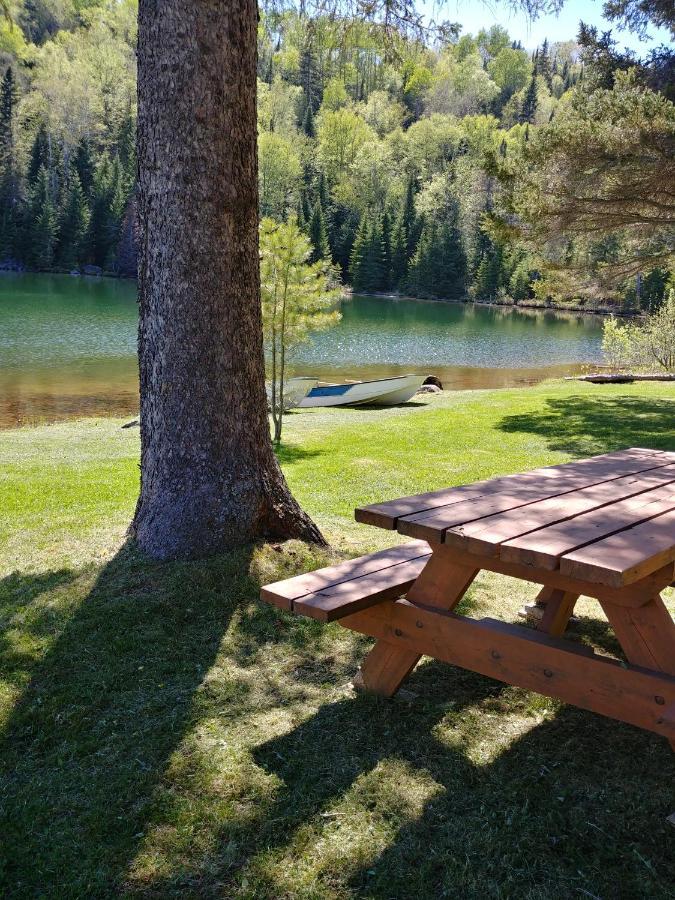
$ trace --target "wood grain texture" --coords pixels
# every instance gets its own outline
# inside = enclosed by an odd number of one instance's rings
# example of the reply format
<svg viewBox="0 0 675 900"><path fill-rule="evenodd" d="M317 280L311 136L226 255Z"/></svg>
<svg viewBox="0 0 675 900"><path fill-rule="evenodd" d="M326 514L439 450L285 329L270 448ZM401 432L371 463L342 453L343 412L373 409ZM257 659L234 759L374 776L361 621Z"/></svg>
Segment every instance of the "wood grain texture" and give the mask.
<svg viewBox="0 0 675 900"><path fill-rule="evenodd" d="M625 534L616 538L625 552L632 547L634 551L632 559L647 557L642 551L638 535L649 533L649 528L644 532L635 532L634 526L675 509L675 486L667 485L641 493L636 496L529 533L500 545L500 558L546 569L563 569L560 559L586 546L589 559L595 559L595 545L603 539L619 532ZM668 536L662 527L658 532L662 540ZM671 530L671 543L675 546L675 531ZM563 571L570 573L570 567L567 563Z"/></svg>
<svg viewBox="0 0 675 900"><path fill-rule="evenodd" d="M560 564L561 572L584 580L618 586L631 585L658 568L672 566L675 561L675 510L597 542L588 547L566 554Z"/></svg>
<svg viewBox="0 0 675 900"><path fill-rule="evenodd" d="M668 454L661 451L632 448L557 466L543 467L529 472L495 478L471 484L405 497L357 508L354 516L358 522L388 529L396 528L400 517L422 514L444 506L479 498L514 489L519 490L540 486L542 481L579 478L578 487L675 463L675 454Z"/></svg>
<svg viewBox="0 0 675 900"><path fill-rule="evenodd" d="M443 542L454 547L488 555L497 555L501 544L532 532L569 520L579 515L643 493L662 485L675 482L675 466L666 466L635 475L631 475L577 490L561 496L557 496L451 528L444 533Z"/></svg>
<svg viewBox="0 0 675 900"><path fill-rule="evenodd" d="M488 620L474 621L452 614L420 608L404 600L382 604L341 620L344 626L401 648L401 652L423 654L550 697L556 697L580 707L673 738L672 726L664 716L664 710L675 702L675 678L622 665L592 652L521 627Z"/></svg>
<svg viewBox="0 0 675 900"><path fill-rule="evenodd" d="M429 557L432 551L424 541L412 541L385 550L344 561L336 565L306 573L264 586L261 590L260 599L284 609L291 609L294 601L306 596L326 590L334 586L360 578L371 573L385 570L393 566L416 559Z"/></svg>

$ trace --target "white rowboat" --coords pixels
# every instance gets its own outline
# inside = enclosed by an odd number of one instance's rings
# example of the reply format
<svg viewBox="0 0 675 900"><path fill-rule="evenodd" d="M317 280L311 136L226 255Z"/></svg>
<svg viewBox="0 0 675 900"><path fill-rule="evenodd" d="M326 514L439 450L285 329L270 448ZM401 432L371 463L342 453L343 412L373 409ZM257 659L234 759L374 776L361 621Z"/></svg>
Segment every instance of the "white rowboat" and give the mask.
<svg viewBox="0 0 675 900"><path fill-rule="evenodd" d="M310 390L298 404L299 408L364 405L393 406L405 403L410 400L423 384L426 376L409 374L371 381L354 382L342 384L326 384L321 382Z"/></svg>

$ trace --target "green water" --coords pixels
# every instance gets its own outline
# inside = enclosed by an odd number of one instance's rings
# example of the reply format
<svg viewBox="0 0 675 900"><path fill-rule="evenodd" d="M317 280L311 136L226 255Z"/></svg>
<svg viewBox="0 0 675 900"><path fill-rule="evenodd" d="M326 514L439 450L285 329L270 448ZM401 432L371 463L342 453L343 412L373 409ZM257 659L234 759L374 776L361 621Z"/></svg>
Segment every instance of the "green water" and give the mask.
<svg viewBox="0 0 675 900"><path fill-rule="evenodd" d="M445 388L491 387L534 382L549 376L577 371L580 364L600 360L601 323L593 317L535 311L355 296L342 304L343 319L336 328L315 336L292 361L295 372L329 378L373 378L408 372L434 373L442 379ZM84 414L131 413L137 409L136 327L137 323L136 285L132 281L62 276L0 274L0 428L23 422L60 419Z"/></svg>

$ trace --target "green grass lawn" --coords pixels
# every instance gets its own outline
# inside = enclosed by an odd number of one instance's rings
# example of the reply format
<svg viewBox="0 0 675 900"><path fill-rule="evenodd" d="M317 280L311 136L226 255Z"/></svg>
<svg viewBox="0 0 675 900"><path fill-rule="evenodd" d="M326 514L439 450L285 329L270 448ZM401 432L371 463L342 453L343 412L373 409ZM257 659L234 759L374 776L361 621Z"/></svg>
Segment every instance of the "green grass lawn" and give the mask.
<svg viewBox="0 0 675 900"><path fill-rule="evenodd" d="M138 432L102 419L0 432L0 720L0 894L13 897L434 898L675 898L675 832L664 820L675 808L675 756L661 738L431 660L423 660L405 685L413 694L389 701L354 694L348 683L370 642L342 629L292 617L256 603L258 584L391 543L397 536L353 523L355 505L632 446L675 449L675 387L659 383L614 387L554 382L529 389L448 394L392 410L308 410L289 415L281 457L290 486L324 531L334 549L318 552L298 543L247 548L197 564L151 564L123 544L138 489ZM517 609L537 588L484 573L465 601L472 611L517 621ZM585 600L572 636L612 655L620 652L595 603Z"/></svg>

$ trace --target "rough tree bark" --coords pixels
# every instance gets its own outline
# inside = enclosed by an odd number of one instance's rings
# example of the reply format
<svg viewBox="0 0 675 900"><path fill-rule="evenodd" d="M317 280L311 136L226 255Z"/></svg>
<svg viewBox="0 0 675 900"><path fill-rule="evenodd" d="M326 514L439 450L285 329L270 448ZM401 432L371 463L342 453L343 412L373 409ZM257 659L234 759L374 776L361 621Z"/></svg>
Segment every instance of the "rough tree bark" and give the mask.
<svg viewBox="0 0 675 900"><path fill-rule="evenodd" d="M140 315L139 342L141 405L141 492L130 532L142 550L159 559L201 557L262 536L277 538L297 537L323 543L322 535L291 496L272 450L267 417L259 288L256 125L256 0L139 0L138 129L140 251L139 270Z"/></svg>

